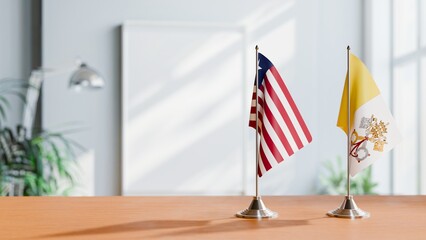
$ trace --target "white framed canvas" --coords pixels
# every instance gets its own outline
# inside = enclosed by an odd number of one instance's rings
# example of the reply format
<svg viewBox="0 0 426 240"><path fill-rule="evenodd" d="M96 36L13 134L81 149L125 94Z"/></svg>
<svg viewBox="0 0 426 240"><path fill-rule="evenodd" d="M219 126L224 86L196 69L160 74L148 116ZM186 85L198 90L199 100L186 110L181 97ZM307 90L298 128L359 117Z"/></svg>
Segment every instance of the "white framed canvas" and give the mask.
<svg viewBox="0 0 426 240"><path fill-rule="evenodd" d="M244 193L245 169L245 156L247 141L248 108L251 88L246 73L246 40L244 28L220 24L147 22L126 22L122 27L122 195L236 195Z"/></svg>

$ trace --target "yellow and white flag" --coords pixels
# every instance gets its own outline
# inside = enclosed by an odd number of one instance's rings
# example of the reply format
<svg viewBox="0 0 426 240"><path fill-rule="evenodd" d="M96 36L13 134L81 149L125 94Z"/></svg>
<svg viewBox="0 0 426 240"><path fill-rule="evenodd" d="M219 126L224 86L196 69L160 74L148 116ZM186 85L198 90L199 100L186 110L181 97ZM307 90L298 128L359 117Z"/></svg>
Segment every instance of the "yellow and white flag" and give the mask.
<svg viewBox="0 0 426 240"><path fill-rule="evenodd" d="M363 62L350 52L349 61L350 85L350 130L351 138L350 157L349 161L350 167L350 175L354 176L389 151L399 142L401 138L394 119L386 105L384 100L377 86ZM347 135L348 123L347 119L348 115L347 97L348 91L348 80L346 75L345 86L343 92L337 124Z"/></svg>

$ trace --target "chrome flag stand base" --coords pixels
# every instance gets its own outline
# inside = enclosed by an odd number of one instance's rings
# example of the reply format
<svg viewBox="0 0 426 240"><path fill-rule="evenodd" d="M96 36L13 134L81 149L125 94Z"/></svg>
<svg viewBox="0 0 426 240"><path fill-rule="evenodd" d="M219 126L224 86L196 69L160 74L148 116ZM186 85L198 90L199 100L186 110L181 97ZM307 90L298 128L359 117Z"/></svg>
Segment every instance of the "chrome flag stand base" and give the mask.
<svg viewBox="0 0 426 240"><path fill-rule="evenodd" d="M345 198L341 206L338 208L334 210L328 212L327 215L331 217L348 218L352 219L359 218L367 218L371 215L369 213L364 211L359 208L358 207L355 202L352 195L348 195L350 196L345 196Z"/></svg>
<svg viewBox="0 0 426 240"><path fill-rule="evenodd" d="M259 197L253 197L253 199L249 207L246 209L237 213L236 216L242 218L254 218L258 219L265 218L275 218L279 215L277 213L272 211L267 208L261 199L260 195Z"/></svg>

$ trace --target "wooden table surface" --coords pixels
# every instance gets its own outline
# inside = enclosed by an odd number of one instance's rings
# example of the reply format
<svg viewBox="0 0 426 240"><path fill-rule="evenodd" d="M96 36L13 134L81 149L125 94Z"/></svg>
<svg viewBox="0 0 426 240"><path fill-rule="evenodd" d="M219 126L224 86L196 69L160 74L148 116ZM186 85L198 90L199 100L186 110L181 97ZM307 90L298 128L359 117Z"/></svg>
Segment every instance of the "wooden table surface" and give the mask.
<svg viewBox="0 0 426 240"><path fill-rule="evenodd" d="M358 240L375 239L426 239L426 196L355 196L356 201L361 208L371 213L370 219L352 220L326 217L324 213L340 205L343 196L309 196L263 197L265 204L271 209L279 213L279 218L268 220L252 220L235 218L234 214L238 211L246 208L251 201L251 197L234 197L30 197L0 198L0 239L157 239L258 239L354 239Z"/></svg>

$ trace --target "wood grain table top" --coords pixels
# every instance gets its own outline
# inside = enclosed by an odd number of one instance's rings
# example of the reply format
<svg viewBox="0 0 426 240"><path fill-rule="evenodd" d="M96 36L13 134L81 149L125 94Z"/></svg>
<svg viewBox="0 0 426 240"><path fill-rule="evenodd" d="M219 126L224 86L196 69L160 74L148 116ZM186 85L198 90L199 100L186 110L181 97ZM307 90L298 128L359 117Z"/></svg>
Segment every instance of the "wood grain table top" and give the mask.
<svg viewBox="0 0 426 240"><path fill-rule="evenodd" d="M356 196L355 200L360 208L371 213L371 218L352 220L326 217L325 212L338 207L343 200L343 196L266 196L262 198L268 208L279 213L278 218L266 220L237 219L234 214L248 206L252 198L236 196L226 197L186 197L13 197L0 197L0 239L218 239L222 240L229 239L352 239L360 240L373 239L426 239L426 196Z"/></svg>

